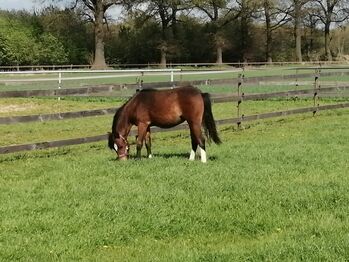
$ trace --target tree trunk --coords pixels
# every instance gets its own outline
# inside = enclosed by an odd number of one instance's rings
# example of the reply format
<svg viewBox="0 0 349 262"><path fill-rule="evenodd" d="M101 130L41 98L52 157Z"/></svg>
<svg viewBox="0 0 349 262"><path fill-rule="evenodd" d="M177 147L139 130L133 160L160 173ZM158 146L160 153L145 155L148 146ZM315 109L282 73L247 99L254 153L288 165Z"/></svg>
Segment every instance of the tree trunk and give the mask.
<svg viewBox="0 0 349 262"><path fill-rule="evenodd" d="M272 47L272 35L270 30L268 30L267 33L266 39L267 37L266 44L266 60L268 63L272 62L272 55L271 57L272 49L271 51Z"/></svg>
<svg viewBox="0 0 349 262"><path fill-rule="evenodd" d="M272 60L271 54L272 52L272 35L271 24L270 9L268 0L266 0L264 4L266 24L266 61L270 63Z"/></svg>
<svg viewBox="0 0 349 262"><path fill-rule="evenodd" d="M301 30L300 25L301 23L300 18L301 20L300 13L300 5L299 7L297 3L295 6L295 18L294 16L295 23L294 28L295 42L296 48L295 53L296 51L296 57L298 62L302 62L302 58L301 43Z"/></svg>
<svg viewBox="0 0 349 262"><path fill-rule="evenodd" d="M326 23L325 26L325 59L328 61L332 61L332 56L330 48L330 23Z"/></svg>
<svg viewBox="0 0 349 262"><path fill-rule="evenodd" d="M221 46L217 46L217 56L216 63L218 64L222 64L223 62L222 57L222 53L223 51Z"/></svg>
<svg viewBox="0 0 349 262"><path fill-rule="evenodd" d="M91 68L94 69L103 69L107 68L107 65L105 61L104 46L105 48L104 37L104 28L103 24L104 12L103 2L101 1L97 1L95 13L95 23L94 27L95 35L95 48L94 61Z"/></svg>
<svg viewBox="0 0 349 262"><path fill-rule="evenodd" d="M160 67L162 68L166 68L167 62L166 53L166 49L165 47L161 47L160 49L161 55Z"/></svg>
<svg viewBox="0 0 349 262"><path fill-rule="evenodd" d="M239 41L240 56L242 61L246 61L247 59L247 55L248 31L248 26L247 17L243 14L240 19L240 43Z"/></svg>

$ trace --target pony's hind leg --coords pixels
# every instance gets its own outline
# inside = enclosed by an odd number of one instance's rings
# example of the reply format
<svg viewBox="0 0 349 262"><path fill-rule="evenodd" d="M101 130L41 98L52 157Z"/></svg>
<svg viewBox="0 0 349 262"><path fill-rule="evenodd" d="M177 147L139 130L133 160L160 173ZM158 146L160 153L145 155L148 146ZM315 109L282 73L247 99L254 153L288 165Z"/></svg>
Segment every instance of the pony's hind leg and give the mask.
<svg viewBox="0 0 349 262"><path fill-rule="evenodd" d="M195 153L198 145L200 149L201 161L201 162L206 163L207 161L207 159L205 147L205 140L202 135L201 129L201 125L199 124L189 124L190 128L192 144L192 149L189 160L194 160L195 158Z"/></svg>
<svg viewBox="0 0 349 262"><path fill-rule="evenodd" d="M152 158L151 146L151 142L150 127L148 127L147 130L145 137L145 143L147 151L147 156L148 158Z"/></svg>

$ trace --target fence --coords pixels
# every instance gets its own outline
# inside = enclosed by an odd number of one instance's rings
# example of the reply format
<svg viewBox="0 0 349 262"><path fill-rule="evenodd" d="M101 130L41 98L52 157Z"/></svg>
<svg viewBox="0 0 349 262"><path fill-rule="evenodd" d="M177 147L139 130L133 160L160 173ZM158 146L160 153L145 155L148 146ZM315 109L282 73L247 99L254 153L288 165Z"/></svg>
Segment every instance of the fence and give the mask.
<svg viewBox="0 0 349 262"><path fill-rule="evenodd" d="M170 82L146 83L122 84L111 84L88 86L76 88L41 89L37 90L20 90L0 91L0 97L23 97L46 96L59 96L82 95L87 95L104 92L106 95L111 94L116 91L120 91L125 89L130 90L134 90L140 87L141 84L143 88L167 88L183 84L183 81L174 81L173 79L175 72L186 73L182 71L175 70L173 71L167 71L171 73ZM302 78L310 78L314 76L314 73L303 73L301 74L291 75L271 76L255 77L243 78L244 86L274 81L294 80L296 82ZM243 80L238 78L234 79L230 78L226 79L218 79L212 80L208 78L204 80L194 80L189 82L193 85L221 85L223 84L236 85ZM345 71L343 72L325 72L321 73L322 77L329 76L349 76L349 71ZM144 71L139 71L133 70L133 72L142 72ZM229 71L221 71L224 73L231 72ZM195 72L191 72L188 74L195 74ZM114 76L106 76L110 78ZM214 71L216 74L218 71ZM55 81L59 81L56 78ZM336 86L340 86L337 83ZM26 72L21 72L22 74ZM298 83L295 83L296 86Z"/></svg>
<svg viewBox="0 0 349 262"><path fill-rule="evenodd" d="M56 77L46 78L22 79L0 79L0 83L9 83L32 82L57 82L57 88L60 89L64 80L74 80L95 79L112 78L130 76L134 76L138 74L139 76L143 76L146 74L162 74L169 75L169 81L172 82L174 81L174 72L180 72L182 69L141 69L143 70L135 69L129 69L127 70L71 70L56 70L46 71L42 70L38 71L12 71L0 72L0 76L13 75L50 75L56 75ZM99 75L79 77L63 77L67 74L102 74L104 75Z"/></svg>
<svg viewBox="0 0 349 262"><path fill-rule="evenodd" d="M10 124L32 122L43 122L55 120L62 120L66 119L87 117L105 115L110 114L114 114L118 108L111 108L99 109L91 110L87 110L72 112L68 112L49 114L26 115L24 116L0 117L0 124ZM214 103L233 102L233 101L238 102L239 107L243 99L245 101L254 100L261 100L270 98L285 97L293 97L300 96L304 97L308 96L313 97L314 93L314 89L304 89L302 90L294 90L281 92L277 92L256 94L242 94L240 90L237 94L224 94L212 95L212 99ZM345 86L340 86L321 88L317 87L316 91L319 95L320 93L324 94L333 91L338 91L349 90L349 85ZM238 106L238 114L240 116L240 110ZM241 88L241 84L239 84L239 89Z"/></svg>
<svg viewBox="0 0 349 262"><path fill-rule="evenodd" d="M283 62L279 61L273 62L251 62L246 61L242 62L226 62L221 64L213 63L168 63L167 67L205 67L230 66L236 67L257 66L274 66L297 65L314 65L318 66L329 65L337 65L348 64L348 61L307 61L299 62L295 61L291 62ZM72 64L68 65L22 65L4 66L0 66L0 71L13 71L36 70L54 70L61 69L65 70L70 69L90 69L92 65L75 65ZM144 64L111 64L107 66L110 68L160 68L164 66L162 64L154 63L148 63Z"/></svg>
<svg viewBox="0 0 349 262"><path fill-rule="evenodd" d="M243 92L244 86L248 81L260 81L262 78L246 79L242 75L233 81L237 84L237 94L219 95L213 96L213 101L217 103L220 102L229 102L233 101L237 102L237 117L217 121L217 125L224 124L236 124L240 126L242 122L290 115L311 112L314 114L320 110L327 110L345 108L349 108L349 103L344 103L328 105L320 105L318 100L319 94L339 90L347 90L349 85L342 86L322 87L319 84L319 75L315 75L312 89L296 90L281 92L276 92L260 94L246 94ZM254 115L245 116L242 112L241 106L243 101L264 99L276 97L286 97L301 96L305 95L313 97L313 105L310 107L258 114ZM0 154L12 153L21 151L25 151L80 144L100 141L106 139L106 134L103 134L95 136L53 141L48 141L30 144L16 145L0 147ZM90 110L75 112L69 112L57 114L37 115L0 118L0 123L4 124L24 122L35 121L44 121L65 119L69 118L84 117L88 116L110 114L114 113L116 109L110 108L105 109ZM187 125L183 124L174 128L166 130L167 131L179 130L187 128ZM152 128L152 132L156 132L165 131L158 128ZM136 134L132 130L131 135Z"/></svg>
<svg viewBox="0 0 349 262"><path fill-rule="evenodd" d="M102 141L107 139L107 134L103 134L95 136L62 140L60 140L18 145L0 147L0 154L15 153L15 152L36 150L39 149L46 149L56 147L75 145ZM240 125L242 121L243 122L258 120L277 117L293 115L294 114L300 114L308 112L315 112L321 110L330 110L334 109L347 108L349 107L349 103L340 103L342 104L329 105L296 109L283 111L265 113L247 116L243 116L239 117L215 121L217 125L234 124ZM165 132L179 130L188 129L187 124L182 124L170 129L151 128L151 132ZM135 130L131 130L130 135L136 135Z"/></svg>

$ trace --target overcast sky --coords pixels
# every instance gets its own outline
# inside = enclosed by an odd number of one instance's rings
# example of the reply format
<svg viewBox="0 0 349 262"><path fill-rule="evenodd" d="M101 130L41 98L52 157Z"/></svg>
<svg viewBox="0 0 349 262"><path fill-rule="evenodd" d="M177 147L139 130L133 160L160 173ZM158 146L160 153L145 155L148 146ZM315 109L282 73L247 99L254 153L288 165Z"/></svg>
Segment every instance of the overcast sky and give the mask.
<svg viewBox="0 0 349 262"><path fill-rule="evenodd" d="M0 0L0 9L7 10L11 10L15 9L16 10L20 10L24 9L28 11L32 11L40 9L45 6L39 3L41 2L38 0ZM108 14L112 16L114 20L118 19L120 15L120 7L113 7L108 10ZM62 1L62 6L67 1Z"/></svg>
<svg viewBox="0 0 349 262"><path fill-rule="evenodd" d="M0 0L0 8L3 9L9 10L14 9L18 10L21 9L31 10L34 6L33 2L30 0Z"/></svg>
<svg viewBox="0 0 349 262"><path fill-rule="evenodd" d="M0 7L1 9L10 10L14 9L17 10L25 9L26 10L31 11L39 8L43 6L39 4L39 1L31 0L0 0Z"/></svg>

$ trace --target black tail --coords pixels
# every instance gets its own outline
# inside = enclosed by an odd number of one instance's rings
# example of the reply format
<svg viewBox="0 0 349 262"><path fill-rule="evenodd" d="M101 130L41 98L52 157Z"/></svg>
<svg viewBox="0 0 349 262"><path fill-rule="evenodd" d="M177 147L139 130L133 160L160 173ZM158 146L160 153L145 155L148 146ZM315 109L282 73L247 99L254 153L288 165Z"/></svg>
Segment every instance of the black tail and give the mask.
<svg viewBox="0 0 349 262"><path fill-rule="evenodd" d="M209 93L202 93L202 95L204 102L204 110L203 121L203 125L205 132L205 133L208 138L208 139L212 139L216 144L221 144L221 141L218 135L214 118L213 118L211 102Z"/></svg>

